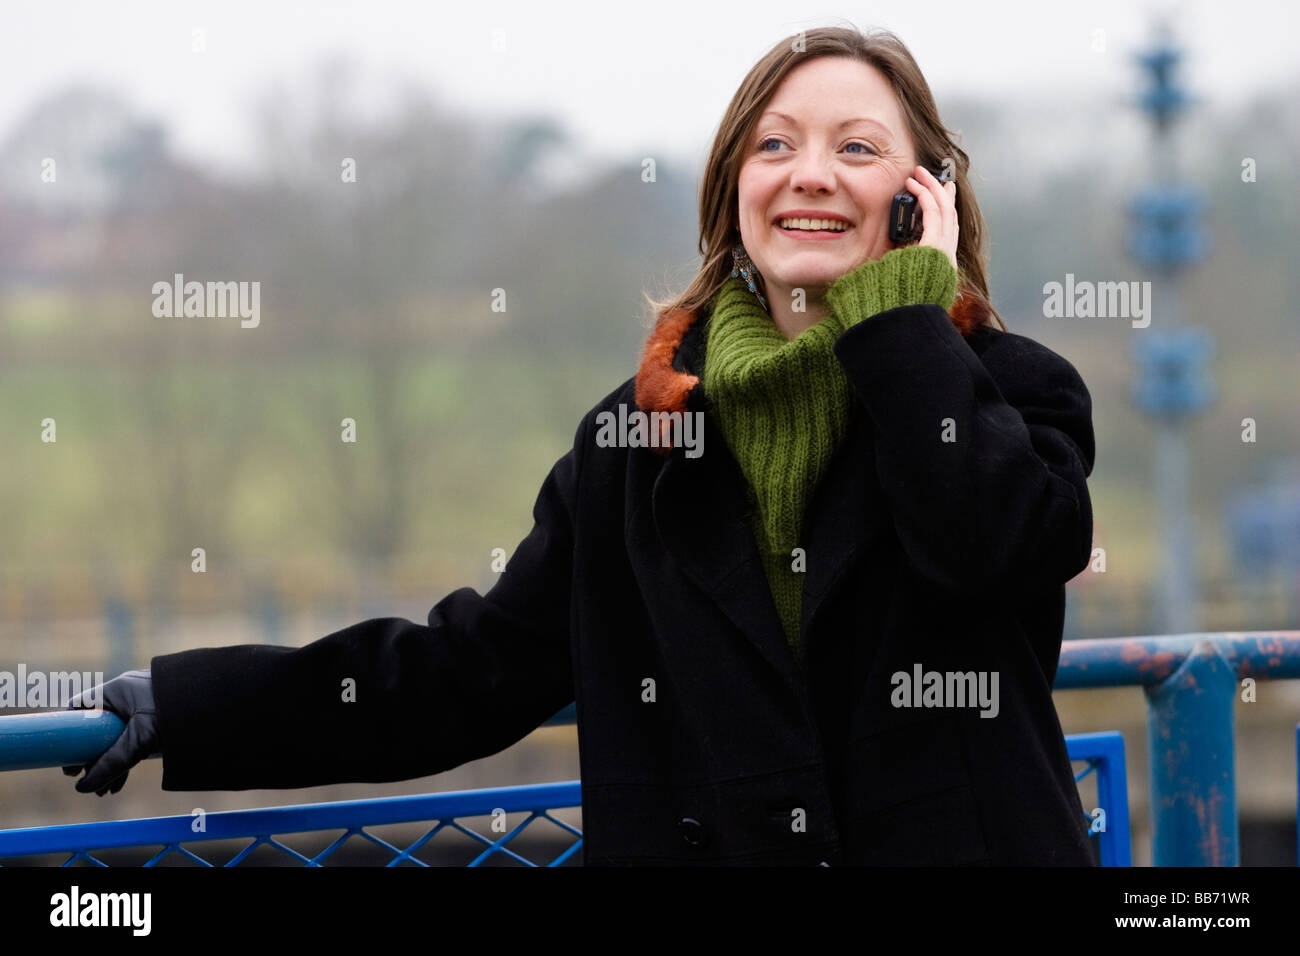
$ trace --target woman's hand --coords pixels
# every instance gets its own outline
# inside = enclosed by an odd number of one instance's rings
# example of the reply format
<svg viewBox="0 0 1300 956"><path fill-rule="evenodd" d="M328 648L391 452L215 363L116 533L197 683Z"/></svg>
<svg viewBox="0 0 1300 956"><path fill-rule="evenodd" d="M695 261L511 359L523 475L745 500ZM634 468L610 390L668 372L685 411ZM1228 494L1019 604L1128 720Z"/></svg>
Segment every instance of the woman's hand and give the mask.
<svg viewBox="0 0 1300 956"><path fill-rule="evenodd" d="M64 775L75 776L86 770L85 776L75 784L75 789L82 793L94 792L101 796L120 791L126 781L130 767L159 751L158 726L150 669L129 671L72 699L66 706L70 709L86 709L92 700L101 702L103 709L113 713L125 722L125 728L114 743L95 760L84 766L63 767Z"/></svg>
<svg viewBox="0 0 1300 956"><path fill-rule="evenodd" d="M922 217L922 234L916 245L932 246L944 251L955 268L957 267L958 218L955 204L956 182L942 183L925 167L919 165L914 168L914 177L908 177L905 184L907 189L916 196Z"/></svg>

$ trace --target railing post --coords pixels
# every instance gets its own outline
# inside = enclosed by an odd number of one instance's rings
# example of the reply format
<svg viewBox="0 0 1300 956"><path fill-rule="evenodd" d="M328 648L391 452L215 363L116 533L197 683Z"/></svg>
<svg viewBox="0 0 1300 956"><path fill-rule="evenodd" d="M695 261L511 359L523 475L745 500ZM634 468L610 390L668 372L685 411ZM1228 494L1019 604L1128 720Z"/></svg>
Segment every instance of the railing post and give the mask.
<svg viewBox="0 0 1300 956"><path fill-rule="evenodd" d="M1236 672L1211 640L1200 640L1180 667L1164 680L1147 688L1153 863L1157 866L1237 866L1239 860L1234 758L1233 710L1236 688Z"/></svg>

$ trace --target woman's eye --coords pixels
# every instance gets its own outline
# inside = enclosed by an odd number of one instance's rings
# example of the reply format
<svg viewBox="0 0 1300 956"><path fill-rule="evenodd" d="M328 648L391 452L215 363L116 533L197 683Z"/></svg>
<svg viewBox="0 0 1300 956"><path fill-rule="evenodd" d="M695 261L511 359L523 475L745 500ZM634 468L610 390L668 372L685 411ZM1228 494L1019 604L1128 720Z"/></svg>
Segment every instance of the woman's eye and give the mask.
<svg viewBox="0 0 1300 956"><path fill-rule="evenodd" d="M759 141L757 148L760 151L772 152L778 150L780 146L785 145L782 141L775 137L767 137ZM846 145L845 149L851 151L853 147L859 147L860 151L852 153L855 155L877 155L877 151L868 144L861 142L852 142ZM770 147L769 144L775 144L775 147Z"/></svg>

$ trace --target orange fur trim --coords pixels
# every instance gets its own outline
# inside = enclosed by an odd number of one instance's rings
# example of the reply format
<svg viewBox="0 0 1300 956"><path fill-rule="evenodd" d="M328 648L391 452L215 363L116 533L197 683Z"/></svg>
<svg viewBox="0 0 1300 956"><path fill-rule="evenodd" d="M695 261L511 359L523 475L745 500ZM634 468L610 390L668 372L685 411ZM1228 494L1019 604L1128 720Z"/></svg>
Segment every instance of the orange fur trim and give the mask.
<svg viewBox="0 0 1300 956"><path fill-rule="evenodd" d="M676 309L660 318L645 344L635 383L635 398L637 406L644 411L687 411L686 396L699 380L698 376L672 369L672 362L683 337L695 319L695 313L686 310Z"/></svg>
<svg viewBox="0 0 1300 956"><path fill-rule="evenodd" d="M955 327L963 337L967 337L974 331L987 323L991 315L988 305L981 296L969 289L963 289L961 296L957 298L948 313Z"/></svg>

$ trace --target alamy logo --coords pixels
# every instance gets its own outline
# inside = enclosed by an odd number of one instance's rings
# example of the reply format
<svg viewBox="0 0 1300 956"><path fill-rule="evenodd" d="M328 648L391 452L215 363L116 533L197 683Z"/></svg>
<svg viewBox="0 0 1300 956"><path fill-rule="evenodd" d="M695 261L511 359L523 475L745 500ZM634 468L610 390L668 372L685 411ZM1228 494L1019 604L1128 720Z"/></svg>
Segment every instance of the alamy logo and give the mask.
<svg viewBox="0 0 1300 956"><path fill-rule="evenodd" d="M69 893L56 893L51 898L50 925L57 927L131 927L135 936L148 936L151 931L151 894L147 892L124 893L80 893L78 885L72 885Z"/></svg>
<svg viewBox="0 0 1300 956"><path fill-rule="evenodd" d="M1129 318L1133 328L1147 328L1151 319L1151 281L1109 282L1075 281L1074 273L1067 273L1064 284L1054 281L1044 284L1043 293L1045 297L1043 312L1045 318Z"/></svg>
<svg viewBox="0 0 1300 956"><path fill-rule="evenodd" d="M627 404L619 403L617 416L611 411L601 411L596 417L598 428L595 441L598 447L685 447L686 458L697 458L702 455L704 439L704 412L668 412L656 411L649 413L637 409L629 413Z"/></svg>
<svg viewBox="0 0 1300 956"><path fill-rule="evenodd" d="M922 664L916 663L911 674L905 671L897 671L890 677L894 688L891 694L891 704L896 708L954 708L977 707L981 709L980 718L995 718L999 711L998 695L999 671L953 672L923 671Z"/></svg>
<svg viewBox="0 0 1300 956"><path fill-rule="evenodd" d="M155 317L197 317L202 318L241 317L241 328L256 328L260 323L260 281L234 281L201 283L197 281L184 282L183 274L176 273L172 283L162 281L154 283L152 291L155 296L152 311Z"/></svg>
<svg viewBox="0 0 1300 956"><path fill-rule="evenodd" d="M17 672L0 671L0 708L16 708L23 709L67 706L68 701L84 694L81 701L88 708L97 709L100 704L96 690L104 681L103 672L28 671L25 663L20 663Z"/></svg>

